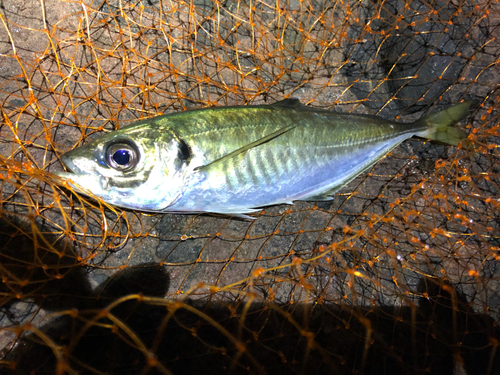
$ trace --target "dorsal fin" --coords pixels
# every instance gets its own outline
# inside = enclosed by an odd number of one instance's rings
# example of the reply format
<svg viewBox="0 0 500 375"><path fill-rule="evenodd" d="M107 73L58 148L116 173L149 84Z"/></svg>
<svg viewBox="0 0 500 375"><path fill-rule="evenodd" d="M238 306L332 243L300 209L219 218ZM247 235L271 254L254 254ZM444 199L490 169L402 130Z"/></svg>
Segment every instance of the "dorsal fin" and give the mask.
<svg viewBox="0 0 500 375"><path fill-rule="evenodd" d="M305 107L300 101L298 98L289 98L274 103L269 105L273 107L290 108L294 108Z"/></svg>
<svg viewBox="0 0 500 375"><path fill-rule="evenodd" d="M230 159L238 157L242 158L246 152L255 147L257 147L272 140L293 129L298 125L293 123L292 125L282 128L262 138L248 144L208 164L198 167L193 170L198 171L202 171L207 172L211 169Z"/></svg>

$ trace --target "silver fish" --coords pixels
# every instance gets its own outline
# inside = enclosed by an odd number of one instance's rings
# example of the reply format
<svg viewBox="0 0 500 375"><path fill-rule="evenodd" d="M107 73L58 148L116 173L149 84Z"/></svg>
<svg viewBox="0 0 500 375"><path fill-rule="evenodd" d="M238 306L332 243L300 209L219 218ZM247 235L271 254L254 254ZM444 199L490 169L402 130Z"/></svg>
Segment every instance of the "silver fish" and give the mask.
<svg viewBox="0 0 500 375"><path fill-rule="evenodd" d="M108 203L126 208L152 212L198 213L205 212L244 217L248 214L259 212L261 207L303 200L315 201L331 199L332 194L382 158L403 141L413 136L417 136L454 145L468 137L463 131L451 126L468 115L472 102L465 102L425 117L411 124L402 124L372 116L345 114L303 106L298 99L287 99L270 105L219 107L180 112L146 119L109 133L61 156L62 162L70 172L58 172L76 190L85 193L89 192Z"/></svg>

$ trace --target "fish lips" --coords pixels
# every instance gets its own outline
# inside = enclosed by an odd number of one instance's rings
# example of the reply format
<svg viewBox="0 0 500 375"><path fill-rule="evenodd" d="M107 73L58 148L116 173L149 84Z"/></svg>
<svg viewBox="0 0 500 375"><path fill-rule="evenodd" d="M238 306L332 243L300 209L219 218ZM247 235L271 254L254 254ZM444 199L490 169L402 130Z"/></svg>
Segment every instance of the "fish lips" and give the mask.
<svg viewBox="0 0 500 375"><path fill-rule="evenodd" d="M67 171L68 169L71 173L72 174L76 172L74 171L78 169L71 159L66 155L62 155L60 158L62 162L62 164L66 167ZM64 172L62 172L65 174L68 174Z"/></svg>
<svg viewBox="0 0 500 375"><path fill-rule="evenodd" d="M66 179L77 180L82 171L73 163L72 159L65 154L60 157L61 162L68 172L55 172L53 173L60 177Z"/></svg>
<svg viewBox="0 0 500 375"><path fill-rule="evenodd" d="M83 193L87 195L91 195L87 189L88 182L93 180L95 181L99 180L99 185L105 188L107 185L107 181L103 181L105 177L101 176L89 175L88 171L84 171L75 164L72 160L73 159L65 154L60 157L62 163L68 172L55 172L54 174L66 181L74 189L79 192Z"/></svg>

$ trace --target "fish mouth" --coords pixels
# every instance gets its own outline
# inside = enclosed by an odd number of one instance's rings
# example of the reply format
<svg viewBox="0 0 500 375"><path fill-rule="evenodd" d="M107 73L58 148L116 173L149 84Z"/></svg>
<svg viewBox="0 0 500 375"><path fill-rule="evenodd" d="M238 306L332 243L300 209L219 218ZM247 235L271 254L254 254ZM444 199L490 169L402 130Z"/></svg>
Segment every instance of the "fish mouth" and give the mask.
<svg viewBox="0 0 500 375"><path fill-rule="evenodd" d="M70 158L63 154L60 158L63 165L66 168L67 172L60 172L58 171L53 173L59 177L66 179L71 179L75 177L76 175L74 171L78 169L75 165Z"/></svg>
<svg viewBox="0 0 500 375"><path fill-rule="evenodd" d="M90 174L73 162L73 159L65 155L61 155L60 160L67 171L55 172L53 173L63 180L61 181L72 189L80 193L82 193L88 196L93 196L93 192L100 192L107 189L107 181L103 176Z"/></svg>

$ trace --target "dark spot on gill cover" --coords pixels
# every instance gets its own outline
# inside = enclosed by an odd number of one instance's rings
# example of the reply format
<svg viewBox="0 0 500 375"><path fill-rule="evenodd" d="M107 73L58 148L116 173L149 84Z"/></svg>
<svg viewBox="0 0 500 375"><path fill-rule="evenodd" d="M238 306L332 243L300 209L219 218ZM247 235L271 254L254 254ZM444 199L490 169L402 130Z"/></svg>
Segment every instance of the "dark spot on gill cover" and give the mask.
<svg viewBox="0 0 500 375"><path fill-rule="evenodd" d="M178 153L177 158L175 161L175 166L176 170L179 170L184 164L188 164L192 156L192 153L190 148L188 144L182 139L178 138Z"/></svg>
<svg viewBox="0 0 500 375"><path fill-rule="evenodd" d="M178 153L178 158L182 160L188 161L191 157L191 153L190 149L188 145L184 140L180 139L179 138Z"/></svg>

